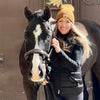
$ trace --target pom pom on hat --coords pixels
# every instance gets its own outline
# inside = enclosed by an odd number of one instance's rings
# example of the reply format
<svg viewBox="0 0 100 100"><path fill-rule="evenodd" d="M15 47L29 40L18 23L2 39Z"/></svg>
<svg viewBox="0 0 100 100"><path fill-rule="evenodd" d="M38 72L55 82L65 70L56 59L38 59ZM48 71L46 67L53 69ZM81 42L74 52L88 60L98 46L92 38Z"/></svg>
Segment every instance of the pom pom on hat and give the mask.
<svg viewBox="0 0 100 100"><path fill-rule="evenodd" d="M60 10L64 10L65 8L65 10L74 12L74 7L70 4L65 4L61 6L60 9Z"/></svg>
<svg viewBox="0 0 100 100"><path fill-rule="evenodd" d="M59 19L64 17L64 15L68 15L66 17L70 19L72 22L73 24L75 22L74 13L74 7L70 4L65 4L60 7L60 11L57 13L56 20L60 20Z"/></svg>

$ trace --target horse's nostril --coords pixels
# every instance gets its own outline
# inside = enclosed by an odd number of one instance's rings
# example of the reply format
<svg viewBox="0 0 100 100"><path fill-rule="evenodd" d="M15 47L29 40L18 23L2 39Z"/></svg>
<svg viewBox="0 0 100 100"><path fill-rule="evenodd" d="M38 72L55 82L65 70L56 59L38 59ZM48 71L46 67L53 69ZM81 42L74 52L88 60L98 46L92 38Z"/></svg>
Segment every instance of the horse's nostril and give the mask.
<svg viewBox="0 0 100 100"><path fill-rule="evenodd" d="M39 76L42 77L43 75L43 73L40 66L38 67L39 69Z"/></svg>
<svg viewBox="0 0 100 100"><path fill-rule="evenodd" d="M32 77L32 73L30 71L29 76L30 77Z"/></svg>
<svg viewBox="0 0 100 100"><path fill-rule="evenodd" d="M44 76L43 75L42 69L39 74L40 77Z"/></svg>

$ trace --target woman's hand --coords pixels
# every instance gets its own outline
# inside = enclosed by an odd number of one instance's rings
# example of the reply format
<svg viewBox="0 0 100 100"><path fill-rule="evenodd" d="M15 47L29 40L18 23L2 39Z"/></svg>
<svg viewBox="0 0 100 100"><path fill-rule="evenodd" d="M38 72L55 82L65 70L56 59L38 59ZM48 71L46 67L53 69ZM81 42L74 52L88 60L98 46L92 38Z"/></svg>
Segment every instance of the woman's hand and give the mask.
<svg viewBox="0 0 100 100"><path fill-rule="evenodd" d="M49 82L45 80L42 84L43 85L45 85L49 83Z"/></svg>
<svg viewBox="0 0 100 100"><path fill-rule="evenodd" d="M47 77L47 80L44 80L42 83L42 85L45 85L49 83L49 81L46 81L50 79L48 75Z"/></svg>
<svg viewBox="0 0 100 100"><path fill-rule="evenodd" d="M61 49L59 43L59 41L55 38L53 38L52 41L52 45L55 49L56 52L59 53Z"/></svg>

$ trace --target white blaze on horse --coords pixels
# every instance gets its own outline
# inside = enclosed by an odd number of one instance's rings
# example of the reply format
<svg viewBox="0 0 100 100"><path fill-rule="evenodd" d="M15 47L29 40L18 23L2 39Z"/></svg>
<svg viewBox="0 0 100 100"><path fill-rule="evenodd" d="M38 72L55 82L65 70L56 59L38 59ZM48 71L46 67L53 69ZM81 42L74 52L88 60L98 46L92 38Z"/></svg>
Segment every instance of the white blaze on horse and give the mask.
<svg viewBox="0 0 100 100"><path fill-rule="evenodd" d="M34 54L32 61L32 65L35 67L32 67L32 72L31 70L32 75L31 80L34 82L43 82L45 79L46 67L44 63L41 63L40 59L39 55L40 56L39 54ZM34 49L42 49L39 47L38 38L41 34L42 32L41 26L39 24L35 27L37 28L33 31L33 33L35 37L35 41L36 41ZM39 66L40 68L41 69L43 74L42 78L38 75L42 72L39 70ZM41 44L42 44L42 43L41 42Z"/></svg>

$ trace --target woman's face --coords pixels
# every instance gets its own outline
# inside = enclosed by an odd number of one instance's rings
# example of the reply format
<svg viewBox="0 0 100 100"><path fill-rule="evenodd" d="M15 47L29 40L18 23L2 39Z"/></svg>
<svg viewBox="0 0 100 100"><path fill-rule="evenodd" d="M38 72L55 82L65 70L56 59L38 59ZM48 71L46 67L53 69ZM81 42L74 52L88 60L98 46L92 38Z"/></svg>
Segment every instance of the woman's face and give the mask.
<svg viewBox="0 0 100 100"><path fill-rule="evenodd" d="M60 18L57 23L58 30L62 33L61 34L65 35L65 34L69 33L69 32L71 28L71 24L69 19L67 18Z"/></svg>

